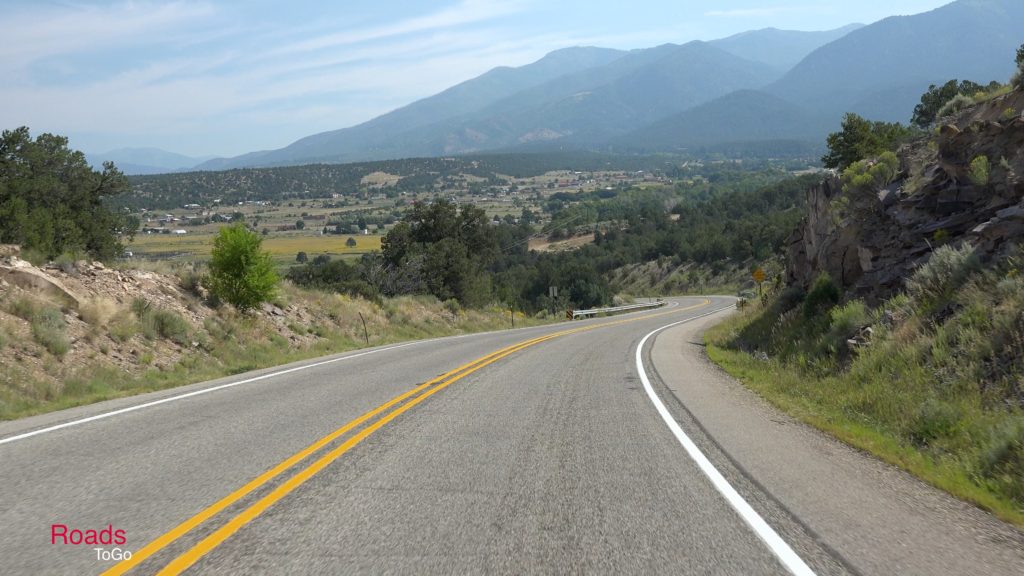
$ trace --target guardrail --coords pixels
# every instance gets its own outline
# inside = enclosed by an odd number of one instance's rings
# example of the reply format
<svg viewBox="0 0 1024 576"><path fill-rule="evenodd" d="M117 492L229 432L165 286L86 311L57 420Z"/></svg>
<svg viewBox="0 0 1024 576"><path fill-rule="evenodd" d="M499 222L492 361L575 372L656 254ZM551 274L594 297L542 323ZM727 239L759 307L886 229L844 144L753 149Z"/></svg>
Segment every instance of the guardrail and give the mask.
<svg viewBox="0 0 1024 576"><path fill-rule="evenodd" d="M604 313L612 313L643 309L660 307L664 305L665 301L660 300L656 302L633 304L615 307L580 310L573 310L567 311L567 319L573 319L582 318Z"/></svg>

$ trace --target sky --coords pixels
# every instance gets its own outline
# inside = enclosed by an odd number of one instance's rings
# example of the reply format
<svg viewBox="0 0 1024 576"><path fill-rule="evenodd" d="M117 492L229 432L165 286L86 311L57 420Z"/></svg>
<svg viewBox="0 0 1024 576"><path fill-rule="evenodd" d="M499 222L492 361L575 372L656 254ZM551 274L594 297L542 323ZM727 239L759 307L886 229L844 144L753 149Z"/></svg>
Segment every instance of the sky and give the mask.
<svg viewBox="0 0 1024 576"><path fill-rule="evenodd" d="M855 22L870 23L888 16L924 12L949 2L945 0L580 0L348 0L344 1L256 0L221 2L162 1L0 0L0 129L29 126L34 134L49 132L68 136L71 147L92 153L127 147L155 147L192 156L231 156L256 150L279 148L310 134L352 126L481 74L495 66L523 66L556 49L578 45L629 49L718 38L765 27L798 30L827 30Z"/></svg>

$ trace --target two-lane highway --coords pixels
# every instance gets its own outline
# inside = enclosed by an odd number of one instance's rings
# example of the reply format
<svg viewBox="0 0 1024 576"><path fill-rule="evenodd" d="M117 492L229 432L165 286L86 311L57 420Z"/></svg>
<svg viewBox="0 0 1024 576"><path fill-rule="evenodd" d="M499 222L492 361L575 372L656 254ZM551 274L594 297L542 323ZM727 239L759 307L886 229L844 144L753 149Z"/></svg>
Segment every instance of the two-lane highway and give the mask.
<svg viewBox="0 0 1024 576"><path fill-rule="evenodd" d="M697 321L731 307L730 298L681 298L658 310L543 327L418 342L336 356L141 397L100 404L0 425L0 572L16 574L153 573L421 573L538 572L782 574L847 572L850 565L704 439L677 424L678 400L669 397L659 408L659 395L670 395L648 357L655 331L670 324ZM125 545L53 543L54 524L78 530L124 530ZM131 560L97 559L97 548L116 549L132 551Z"/></svg>

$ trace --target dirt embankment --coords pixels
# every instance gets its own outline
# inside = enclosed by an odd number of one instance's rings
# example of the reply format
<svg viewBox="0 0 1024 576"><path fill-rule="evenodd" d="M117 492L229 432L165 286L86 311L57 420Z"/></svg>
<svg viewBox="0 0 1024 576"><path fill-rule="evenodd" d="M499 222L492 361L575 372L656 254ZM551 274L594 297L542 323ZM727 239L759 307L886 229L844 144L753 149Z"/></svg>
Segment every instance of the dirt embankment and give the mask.
<svg viewBox="0 0 1024 576"><path fill-rule="evenodd" d="M37 267L19 258L15 246L0 249L0 420L103 399L177 385L342 350L406 339L502 328L508 325L507 310L466 311L446 306L432 298L406 297L375 303L338 294L302 289L283 281L273 302L243 316L227 305L214 305L200 282L201 276L189 265L157 271L114 267L83 261ZM517 326L535 320L519 317Z"/></svg>

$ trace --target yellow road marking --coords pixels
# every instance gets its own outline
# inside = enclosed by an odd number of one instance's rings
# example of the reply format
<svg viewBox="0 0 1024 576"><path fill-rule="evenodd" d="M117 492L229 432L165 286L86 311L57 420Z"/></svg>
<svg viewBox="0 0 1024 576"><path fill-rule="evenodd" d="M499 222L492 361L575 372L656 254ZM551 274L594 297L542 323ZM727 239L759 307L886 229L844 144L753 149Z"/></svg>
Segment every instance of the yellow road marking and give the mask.
<svg viewBox="0 0 1024 576"><path fill-rule="evenodd" d="M547 340L574 333L686 311L710 304L710 300L706 299L700 304L648 315L565 330L523 341L503 348L455 368L392 399L348 423L255 478L245 485L148 544L127 559L104 571L101 576L111 576L123 574L193 529L346 433L418 393L423 393L386 414L293 476L165 567L159 574L179 574L268 508L387 423L440 390L478 370L516 352Z"/></svg>
<svg viewBox="0 0 1024 576"><path fill-rule="evenodd" d="M388 409L436 383L473 365L500 353L524 344L520 342L458 367L416 387L390 400L353 420L305 448L249 482L245 485L148 544L132 555L131 559L124 560L102 573L102 576L111 576L123 574L178 538L260 487L294 465L300 462L341 436Z"/></svg>

